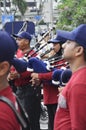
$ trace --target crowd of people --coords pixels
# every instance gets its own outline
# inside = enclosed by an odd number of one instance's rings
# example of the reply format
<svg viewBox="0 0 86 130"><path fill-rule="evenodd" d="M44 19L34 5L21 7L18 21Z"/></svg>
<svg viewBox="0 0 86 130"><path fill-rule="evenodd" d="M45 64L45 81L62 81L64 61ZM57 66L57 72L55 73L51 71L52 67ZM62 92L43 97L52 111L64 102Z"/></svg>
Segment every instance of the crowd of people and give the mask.
<svg viewBox="0 0 86 130"><path fill-rule="evenodd" d="M86 130L86 121L85 110L86 102L85 104L86 96L86 85L85 81L86 69L86 24L82 24L77 27L71 31L61 30L57 30L56 33L55 38L51 38L49 34L46 35L48 41L38 44L38 48L36 48L35 45L33 50L30 46L30 44L32 37L28 32L22 31L20 33L11 35L4 31L0 31L0 129L7 130L7 129L12 130L40 130L40 124L41 106L41 96L43 99L44 104L47 108L48 116L48 130ZM43 52L39 50L44 48L43 47L47 48L51 47L52 49L42 55ZM41 89L43 89L43 98L41 93ZM66 81L63 81L63 74L64 76ZM65 83L65 86L62 86L63 82ZM58 90L61 88L61 91ZM2 98L6 98L5 100Z"/></svg>

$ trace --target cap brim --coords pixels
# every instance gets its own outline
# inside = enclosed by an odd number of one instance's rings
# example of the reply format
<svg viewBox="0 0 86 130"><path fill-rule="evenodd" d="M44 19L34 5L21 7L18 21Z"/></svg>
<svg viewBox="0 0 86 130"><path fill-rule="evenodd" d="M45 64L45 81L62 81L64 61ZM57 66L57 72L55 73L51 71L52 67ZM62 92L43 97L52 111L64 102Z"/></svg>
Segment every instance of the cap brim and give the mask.
<svg viewBox="0 0 86 130"><path fill-rule="evenodd" d="M16 37L22 38L20 35L16 34L12 34L13 37L18 38Z"/></svg>
<svg viewBox="0 0 86 130"><path fill-rule="evenodd" d="M47 42L49 43L59 43L60 41L61 40L52 39Z"/></svg>
<svg viewBox="0 0 86 130"><path fill-rule="evenodd" d="M58 32L60 37L65 38L67 40L74 40L74 35L72 31L71 32L67 31L60 30L56 31Z"/></svg>

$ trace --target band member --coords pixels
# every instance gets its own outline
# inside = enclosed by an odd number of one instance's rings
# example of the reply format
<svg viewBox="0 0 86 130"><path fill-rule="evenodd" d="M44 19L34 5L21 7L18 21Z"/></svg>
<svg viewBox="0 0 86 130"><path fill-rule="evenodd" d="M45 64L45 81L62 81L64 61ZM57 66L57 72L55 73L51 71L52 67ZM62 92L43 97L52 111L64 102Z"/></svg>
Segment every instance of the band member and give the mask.
<svg viewBox="0 0 86 130"><path fill-rule="evenodd" d="M40 107L41 93L41 88L39 87L34 87L36 86L33 87L30 82L31 78L30 75L31 77L31 73L27 71L24 72L20 74L20 73L17 72L19 71L11 71L10 76L9 74L9 79L14 80L15 86L17 87L17 91L16 93L18 96L22 104L26 110L29 116L30 120L30 122L31 130L40 130L40 125L39 123L40 115L41 105ZM27 32L20 32L19 34L15 35L18 46L22 53L22 54L21 58L23 59L29 57L34 51L33 50L29 52L30 48L30 42L32 38L30 34ZM17 59L18 57L18 52L17 54ZM36 54L32 55L35 56L36 56ZM26 55L27 57L25 57Z"/></svg>
<svg viewBox="0 0 86 130"><path fill-rule="evenodd" d="M5 96L4 97L9 99L13 104L17 111L18 113L19 111L19 107L17 103L15 95L14 95L10 86L7 80L7 76L10 70L11 60L12 60L14 56L16 51L17 51L17 45L15 41L8 33L4 31L0 31L0 97L1 97ZM0 100L0 129L3 130L21 130L21 126L16 117L15 114L11 108L4 102Z"/></svg>
<svg viewBox="0 0 86 130"><path fill-rule="evenodd" d="M59 93L58 88L51 84L52 76L52 70L51 72L45 73L40 73L42 72L38 73L33 73L31 74L32 80L32 82L34 85L36 80L41 80L41 81L43 84L43 99L44 103L47 107L49 118L49 129L52 130L53 130L53 126L55 113L56 112L57 104L58 96L57 96ZM62 55L62 51L61 53L62 48L63 47L61 47L64 42L65 42L65 38L63 39L57 35L56 38L51 40L52 41L49 41L53 43L55 52L57 52L55 55L57 54L58 57ZM61 61L61 63L63 62L65 61ZM59 61L58 64L60 63Z"/></svg>
<svg viewBox="0 0 86 130"><path fill-rule="evenodd" d="M86 128L86 118L85 114L86 110L85 111L86 105L86 69L86 24L82 24L80 25L70 32L66 31L58 30L59 33L62 38L66 38L68 40L62 45L63 51L63 56L65 60L69 62L70 66L70 68L72 71L72 76L67 84L61 92L58 101L58 107L56 112L54 126L54 130L85 130Z"/></svg>

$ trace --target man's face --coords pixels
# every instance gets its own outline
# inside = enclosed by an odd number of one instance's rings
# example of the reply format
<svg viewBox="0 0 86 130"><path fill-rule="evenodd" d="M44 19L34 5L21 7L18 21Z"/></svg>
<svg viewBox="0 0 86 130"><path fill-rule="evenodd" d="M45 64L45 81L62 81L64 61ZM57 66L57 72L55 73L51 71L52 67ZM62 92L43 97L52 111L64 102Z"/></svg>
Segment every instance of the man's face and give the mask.
<svg viewBox="0 0 86 130"><path fill-rule="evenodd" d="M17 43L20 50L22 50L27 49L27 48L29 45L29 43L27 39L19 38L17 38Z"/></svg>
<svg viewBox="0 0 86 130"><path fill-rule="evenodd" d="M53 48L56 53L61 49L59 48L61 48L59 43L57 44L53 44Z"/></svg>
<svg viewBox="0 0 86 130"><path fill-rule="evenodd" d="M46 42L50 39L50 35L47 35L44 39L45 43Z"/></svg>
<svg viewBox="0 0 86 130"><path fill-rule="evenodd" d="M76 42L68 40L62 45L63 51L63 58L67 60L68 61L69 61L75 58L76 50Z"/></svg>

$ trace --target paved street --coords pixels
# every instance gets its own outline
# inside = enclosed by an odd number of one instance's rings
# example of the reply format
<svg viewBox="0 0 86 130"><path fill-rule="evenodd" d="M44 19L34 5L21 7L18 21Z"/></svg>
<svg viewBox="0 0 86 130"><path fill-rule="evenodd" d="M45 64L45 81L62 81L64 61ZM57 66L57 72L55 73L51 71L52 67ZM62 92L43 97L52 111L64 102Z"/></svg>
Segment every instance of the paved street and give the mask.
<svg viewBox="0 0 86 130"><path fill-rule="evenodd" d="M42 106L41 105L42 109L42 110L40 118L40 129L43 130L48 130L48 116L47 109L43 102L41 102Z"/></svg>
<svg viewBox="0 0 86 130"><path fill-rule="evenodd" d="M40 120L40 129L43 130L48 130L48 119L46 120Z"/></svg>

